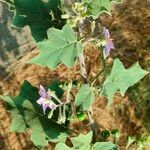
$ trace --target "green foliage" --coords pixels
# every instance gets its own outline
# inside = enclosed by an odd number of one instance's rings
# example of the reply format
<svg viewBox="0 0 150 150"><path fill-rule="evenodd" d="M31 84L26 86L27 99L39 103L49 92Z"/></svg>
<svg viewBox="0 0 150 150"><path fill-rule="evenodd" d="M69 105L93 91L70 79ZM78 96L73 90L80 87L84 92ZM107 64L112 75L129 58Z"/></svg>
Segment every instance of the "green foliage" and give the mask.
<svg viewBox="0 0 150 150"><path fill-rule="evenodd" d="M36 102L39 97L38 90L37 88L32 86L29 82L25 81L21 88L21 92L20 93L17 97L1 96L0 97L2 100L6 101L8 108L9 112L11 113L12 119L11 130L17 132L23 132L28 129L32 130L31 131L31 139L36 146L40 148L48 145L48 141L57 141L57 142L61 141L65 141L66 136L65 131L66 133L66 128L63 127L56 123L55 121L47 119L47 117L43 116L41 109L37 103Z"/></svg>
<svg viewBox="0 0 150 150"><path fill-rule="evenodd" d="M83 48L81 43L77 41L77 38L73 30L70 26L71 25L66 24L63 28L64 29L60 30L54 28L50 28L50 29L48 32L48 40L40 43L38 45L40 49L40 53L37 57L32 59L30 62L44 66L48 66L48 67L53 69L57 67L60 63L62 63L69 67L73 66L75 62L75 60L79 55L82 52Z"/></svg>
<svg viewBox="0 0 150 150"><path fill-rule="evenodd" d="M36 41L41 41L47 38L47 29L53 26L57 28L61 28L64 24L64 20L61 19L61 12L59 8L59 0L49 0L46 2L43 1L45 0L5 0L5 2L9 4L9 6L13 7L14 14L15 14L12 21L12 25L19 28L22 28L27 25L30 27L32 36L34 37Z"/></svg>
<svg viewBox="0 0 150 150"><path fill-rule="evenodd" d="M117 149L117 146L114 144L110 142L97 142L93 145L92 143L91 145L93 135L92 131L86 134L87 135L81 134L77 137L71 138L71 141L73 145L73 147L71 148L63 143L61 143L61 142L56 145L55 150L112 150Z"/></svg>
<svg viewBox="0 0 150 150"><path fill-rule="evenodd" d="M125 69L122 63L119 59L115 59L114 62L111 73L107 78L104 83L102 89L101 95L106 96L109 100L109 102L111 105L114 94L118 91L120 92L122 96L124 96L127 89L131 86L132 86L144 77L144 76L149 73L141 68L139 64L139 63L134 64L134 65L127 69Z"/></svg>
<svg viewBox="0 0 150 150"><path fill-rule="evenodd" d="M73 144L74 149L87 150L89 150L91 146L90 146L92 139L93 134L92 131L86 134L87 135L81 134L77 137L71 138L71 140Z"/></svg>
<svg viewBox="0 0 150 150"><path fill-rule="evenodd" d="M94 145L92 148L92 150L117 150L117 146L114 144L110 142L98 142L95 144Z"/></svg>
<svg viewBox="0 0 150 150"><path fill-rule="evenodd" d="M92 131L86 134L87 135L81 134L77 137L71 138L72 144L73 144L73 148L68 147L68 146L63 143L61 143L61 142L56 145L55 150L62 150L63 147L65 148L63 150L89 150L91 149L91 145L90 145L91 143L93 134Z"/></svg>
<svg viewBox="0 0 150 150"><path fill-rule="evenodd" d="M88 14L92 15L94 18L98 18L100 14L100 13L104 11L109 13L111 10L111 4L115 2L120 2L120 0L112 0L114 1L106 0L83 0L83 3L87 5L88 10Z"/></svg>
<svg viewBox="0 0 150 150"><path fill-rule="evenodd" d="M25 26L29 26L31 30L31 34L38 43L38 45L40 52L38 56L30 60L29 62L55 69L59 64L63 64L71 68L75 63L76 60L83 51L84 47L87 42L97 45L103 45L108 44L110 47L109 40L111 39L105 37L102 33L103 28L98 18L101 12L105 12L110 13L112 3L117 3L122 1L120 0L81 0L83 1L65 0L0 0L8 4L11 10L14 11L14 15L12 25L22 29ZM115 129L113 131L103 130L100 135L93 135L92 131L84 135L83 133L76 137L70 138L70 142L72 142L72 147L67 146L65 143L68 132L68 124L71 119L77 121L83 121L88 119L86 113L91 107L95 99L93 88L88 84L83 84L75 97L75 108L72 100L70 97L74 98L74 96L71 92L72 88L78 88L78 83L74 83L75 86L68 86L66 94L66 104L64 101L60 102L61 98L65 92L59 87L59 83L55 81L46 88L50 89L47 93L44 91L48 96L40 96L37 88L32 86L28 81L25 81L22 86L19 95L15 97L4 96L0 96L1 99L7 103L7 109L11 114L12 120L11 131L18 132L25 132L26 130L30 130L31 135L30 137L34 144L39 148L47 146L49 141L58 143L55 148L57 150L113 150L118 149L116 145L110 142L98 142L94 143L95 136L100 136L101 138L106 140L110 135L115 139L120 136L119 130ZM115 59L111 72L103 84L101 92L101 95L105 96L109 99L109 103L111 105L114 94L119 91L123 97L129 87L132 86L144 77L148 72L142 69L138 63L137 63L126 70L119 59ZM43 99L55 101L57 97L56 105L56 109L46 110L46 114L43 114L43 111L37 102L40 97L42 101ZM81 70L85 70L84 60L80 58L80 64ZM73 28L68 24L64 25L66 20L62 18L66 18L67 20L74 28ZM43 107L49 103L44 103L42 102ZM62 12L65 14L61 18ZM88 37L84 36L84 33L86 36L86 30ZM64 124L62 125L58 124L58 122ZM54 97L51 95L55 93ZM88 34L88 28L90 32ZM77 36L75 32L78 32ZM60 6L60 1L62 2Z"/></svg>
<svg viewBox="0 0 150 150"><path fill-rule="evenodd" d="M95 99L94 93L92 89L88 84L83 84L85 85L82 85L78 92L76 96L75 101L76 106L82 106L83 110L88 110L91 106Z"/></svg>
<svg viewBox="0 0 150 150"><path fill-rule="evenodd" d="M61 143L61 142L57 144L55 148L55 150L71 150L70 146L69 148L65 143Z"/></svg>

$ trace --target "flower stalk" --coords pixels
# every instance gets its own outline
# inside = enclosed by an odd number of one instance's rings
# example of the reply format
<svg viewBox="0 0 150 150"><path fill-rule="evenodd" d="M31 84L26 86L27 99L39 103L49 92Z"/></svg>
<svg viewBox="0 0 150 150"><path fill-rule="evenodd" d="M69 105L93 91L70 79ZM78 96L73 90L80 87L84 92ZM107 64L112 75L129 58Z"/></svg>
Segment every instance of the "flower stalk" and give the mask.
<svg viewBox="0 0 150 150"><path fill-rule="evenodd" d="M85 63L85 61L83 53L82 53L79 58L80 64L80 71L82 76L84 80L84 84L87 84L88 83L87 74ZM92 130L94 135L93 138L94 141L97 141L97 128L92 115L92 106L91 109L87 111L88 116L89 120L89 124L91 128L91 130Z"/></svg>

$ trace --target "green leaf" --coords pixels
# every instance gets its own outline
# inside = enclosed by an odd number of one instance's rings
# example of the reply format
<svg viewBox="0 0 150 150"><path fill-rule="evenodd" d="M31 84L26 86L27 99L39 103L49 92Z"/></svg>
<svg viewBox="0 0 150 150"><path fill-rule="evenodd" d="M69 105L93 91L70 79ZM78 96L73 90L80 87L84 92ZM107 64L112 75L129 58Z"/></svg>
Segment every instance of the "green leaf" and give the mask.
<svg viewBox="0 0 150 150"><path fill-rule="evenodd" d="M148 72L142 69L141 68L139 64L139 63L134 64L134 65L127 69L125 69L122 63L119 59L115 59L114 62L111 73L107 78L104 83L102 89L101 95L106 96L109 100L110 105L112 102L113 97L116 92L119 91L123 97L125 94L125 93L130 86L132 86L144 77Z"/></svg>
<svg viewBox="0 0 150 150"><path fill-rule="evenodd" d="M44 66L48 66L48 67L53 69L57 67L60 63L62 63L69 67L73 66L75 62L75 60L83 50L83 47L81 43L77 41L77 38L73 30L70 25L66 24L63 28L64 29L60 30L54 28L50 28L50 29L48 32L48 40L46 41L44 41L38 44L40 50L40 54L36 57L30 60L29 62L37 64Z"/></svg>
<svg viewBox="0 0 150 150"><path fill-rule="evenodd" d="M9 0L5 0L5 2L6 2L13 7L14 15L12 22L12 25L19 28L22 28L27 25L30 27L32 36L33 36L36 41L42 41L42 40L47 38L47 29L53 26L57 28L62 28L63 24L64 26L64 22L61 18L61 12L59 8L59 0L49 0L46 2L43 0Z"/></svg>
<svg viewBox="0 0 150 150"><path fill-rule="evenodd" d="M28 81L25 81L21 88L21 92L20 93L17 97L1 96L0 97L3 100L8 104L8 109L11 114L12 119L11 130L15 132L23 132L28 129L32 130L31 131L31 139L36 146L40 148L48 145L48 141L55 141L59 142L61 141L65 141L66 135L66 128L63 127L58 124L54 121L49 119L44 116L43 115L40 107L36 102L39 97L38 90L37 88L32 86Z"/></svg>
<svg viewBox="0 0 150 150"><path fill-rule="evenodd" d="M26 130L27 126L22 116L23 115L20 115L19 111L16 109L12 109L14 110L11 110L12 123L10 129L11 131L18 132L24 132Z"/></svg>
<svg viewBox="0 0 150 150"><path fill-rule="evenodd" d="M94 144L92 148L92 150L112 150L117 149L117 146L114 144L110 142L98 142Z"/></svg>
<svg viewBox="0 0 150 150"><path fill-rule="evenodd" d="M65 143L66 141L67 136L68 138L68 134L66 133L59 133L61 134L57 137L59 138L53 139L51 137L50 141L52 142L56 142L54 143L60 142Z"/></svg>
<svg viewBox="0 0 150 150"><path fill-rule="evenodd" d="M73 144L73 149L84 150L90 150L90 147L92 146L90 146L92 139L93 134L92 131L86 134L87 135L81 134L77 137L71 138L71 140Z"/></svg>
<svg viewBox="0 0 150 150"><path fill-rule="evenodd" d="M61 142L57 144L55 148L55 150L71 150L70 146L69 148L65 143L61 143Z"/></svg>
<svg viewBox="0 0 150 150"><path fill-rule="evenodd" d="M80 106L80 104L83 108L83 110L88 110L91 106L95 99L94 93L92 89L88 84L83 84L85 85L82 85L78 92L76 96L75 101L76 106Z"/></svg>
<svg viewBox="0 0 150 150"><path fill-rule="evenodd" d="M110 12L111 11L111 7L112 3L116 2L120 2L120 0L112 0L114 1L106 0L83 0L83 4L84 2L87 6L88 10L87 9L88 13L88 14L92 15L94 18L98 18L101 12L105 11L106 12Z"/></svg>

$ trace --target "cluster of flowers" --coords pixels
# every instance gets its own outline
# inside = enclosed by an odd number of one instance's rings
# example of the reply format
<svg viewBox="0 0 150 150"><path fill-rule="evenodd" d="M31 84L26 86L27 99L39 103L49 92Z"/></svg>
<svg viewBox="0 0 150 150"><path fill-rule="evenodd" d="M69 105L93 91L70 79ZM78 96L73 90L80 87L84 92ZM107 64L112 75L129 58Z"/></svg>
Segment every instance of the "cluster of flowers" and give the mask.
<svg viewBox="0 0 150 150"><path fill-rule="evenodd" d="M44 87L41 84L40 87L39 93L40 97L37 101L37 102L42 108L44 115L49 107L50 111L48 115L48 118L51 119L53 115L54 109L55 111L57 107L59 110L58 123L65 123L66 119L65 108L66 104L62 103L60 99L57 96L53 90L52 92L49 88L47 92ZM53 100L55 99L58 103L57 105Z"/></svg>

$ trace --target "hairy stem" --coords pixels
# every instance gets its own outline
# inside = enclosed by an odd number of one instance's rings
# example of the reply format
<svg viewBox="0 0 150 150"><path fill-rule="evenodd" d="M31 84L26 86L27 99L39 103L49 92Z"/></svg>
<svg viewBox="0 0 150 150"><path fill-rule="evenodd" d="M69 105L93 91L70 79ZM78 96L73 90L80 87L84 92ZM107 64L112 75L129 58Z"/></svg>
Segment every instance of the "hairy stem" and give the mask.
<svg viewBox="0 0 150 150"><path fill-rule="evenodd" d="M75 97L73 93L71 91L70 93L72 96L74 100L73 102L72 100L71 104L72 116L73 117L75 117L77 115L76 110L75 102L74 101L75 101Z"/></svg>
<svg viewBox="0 0 150 150"><path fill-rule="evenodd" d="M104 58L102 53L101 56L102 68L97 74L92 81L91 86L94 86L95 82L96 82L101 74L105 71L106 65L105 59Z"/></svg>
<svg viewBox="0 0 150 150"><path fill-rule="evenodd" d="M93 132L94 136L93 137L93 141L97 141L97 128L93 118L93 115L91 114L92 112L92 107L91 109L87 111L89 120L89 124L91 128L91 129ZM83 75L84 82L85 84L88 83L87 74L85 63L84 58L83 52L79 57L80 65L80 70L82 77Z"/></svg>
<svg viewBox="0 0 150 150"><path fill-rule="evenodd" d="M87 74L85 63L83 52L79 55L80 68L80 72L83 78L85 84L88 83Z"/></svg>
<svg viewBox="0 0 150 150"><path fill-rule="evenodd" d="M98 138L97 133L97 128L93 118L92 111L88 110L90 111L87 111L90 124L89 122L89 124L92 130L94 135L93 138L93 142L99 141L96 139ZM91 109L92 109L92 108L91 107Z"/></svg>
<svg viewBox="0 0 150 150"><path fill-rule="evenodd" d="M137 141L134 139L132 141L128 143L125 149L125 150L129 150L129 147L135 142Z"/></svg>

